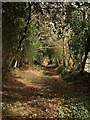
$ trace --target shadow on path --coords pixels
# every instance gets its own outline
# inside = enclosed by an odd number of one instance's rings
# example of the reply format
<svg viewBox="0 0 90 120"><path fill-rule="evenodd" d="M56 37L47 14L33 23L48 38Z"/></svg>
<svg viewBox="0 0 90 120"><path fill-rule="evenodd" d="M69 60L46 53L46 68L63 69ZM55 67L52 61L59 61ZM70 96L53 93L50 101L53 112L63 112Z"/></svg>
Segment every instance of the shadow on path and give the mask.
<svg viewBox="0 0 90 120"><path fill-rule="evenodd" d="M87 84L81 83L68 84L63 81L56 73L56 72L55 68L48 67L44 67L44 71L42 76L35 77L35 73L30 80L27 81L26 77L30 78L31 76L31 74L28 70L28 75L27 72L18 71L21 73L18 75L11 74L5 79L4 77L3 82L3 89L2 87L3 93L3 102L5 102L8 104L12 104L12 105L17 103L18 102L22 103L19 105L17 105L17 111L19 111L20 112L16 112L16 115L20 114L22 117L24 113L24 116L33 116L34 114L34 113L38 115L38 117L42 117L40 116L47 117L56 117L56 113L58 104L58 100L62 99L66 99L67 100L71 98L83 96L84 97L88 88L87 89ZM3 113L7 115L8 112L4 110ZM36 79L35 80L34 82L31 82L31 79ZM24 111L25 113L22 112Z"/></svg>

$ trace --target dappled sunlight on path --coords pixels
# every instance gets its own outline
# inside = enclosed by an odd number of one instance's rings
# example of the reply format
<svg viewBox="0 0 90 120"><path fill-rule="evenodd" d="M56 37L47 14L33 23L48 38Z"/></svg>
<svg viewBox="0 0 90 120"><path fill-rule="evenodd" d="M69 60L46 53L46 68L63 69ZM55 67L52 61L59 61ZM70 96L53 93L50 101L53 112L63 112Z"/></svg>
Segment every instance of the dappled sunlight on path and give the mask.
<svg viewBox="0 0 90 120"><path fill-rule="evenodd" d="M57 117L57 112L58 104L61 100L61 104L63 104L62 100L67 100L75 97L75 96L79 97L79 96L84 94L86 89L83 84L78 83L72 84L68 84L59 77L56 73L56 69L54 68L45 68L42 70L36 70L32 69L24 70L16 70L11 74L9 74L7 78L4 78L3 83L3 103L8 105L7 109L3 109L4 117L8 116L7 115L15 117L17 116L22 117L39 117L37 118L46 117L53 117L53 118Z"/></svg>

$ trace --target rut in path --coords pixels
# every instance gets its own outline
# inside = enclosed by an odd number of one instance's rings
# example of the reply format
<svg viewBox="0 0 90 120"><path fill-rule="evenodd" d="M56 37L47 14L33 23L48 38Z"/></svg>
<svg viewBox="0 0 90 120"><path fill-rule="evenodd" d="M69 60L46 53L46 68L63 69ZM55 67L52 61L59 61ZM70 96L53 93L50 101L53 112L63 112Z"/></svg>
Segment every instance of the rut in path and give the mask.
<svg viewBox="0 0 90 120"><path fill-rule="evenodd" d="M56 73L56 72L55 68L50 68L48 67L43 69L45 70L41 71L31 69L25 70L17 70L12 73L13 74L8 75L8 78L4 78L3 83L3 102L8 105L9 105L8 109L3 110L4 115L2 116L8 116L17 117L15 116L24 117L39 117L37 118L46 117L57 117L57 112L58 104L62 106L63 106L64 102L62 102L64 98L66 100L72 98L70 97L74 98L75 96L80 97L78 96L83 95L86 90L85 83L84 85L79 83L75 84L68 84L63 81ZM11 105L11 109L10 107Z"/></svg>

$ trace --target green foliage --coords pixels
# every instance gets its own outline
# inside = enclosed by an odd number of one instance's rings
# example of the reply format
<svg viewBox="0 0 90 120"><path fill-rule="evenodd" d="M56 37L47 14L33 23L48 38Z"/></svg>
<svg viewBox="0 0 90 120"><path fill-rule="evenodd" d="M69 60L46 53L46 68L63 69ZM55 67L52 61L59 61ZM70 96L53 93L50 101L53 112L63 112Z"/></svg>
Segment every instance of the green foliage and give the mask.
<svg viewBox="0 0 90 120"><path fill-rule="evenodd" d="M63 66L60 66L57 70L57 74L61 76L63 80L65 80L67 82L74 82L79 79L79 73L76 71L70 71Z"/></svg>
<svg viewBox="0 0 90 120"><path fill-rule="evenodd" d="M3 3L2 9L3 7L2 20L2 27L3 25L2 33L3 43L3 47L6 53L8 52L12 53L11 52L13 49L13 53L16 49L18 44L19 38L20 37L21 37L23 33L23 29L26 23L25 20L27 18L27 14L26 11L28 10L25 10L26 4L24 3L14 3L16 4L10 3ZM7 48L8 45L8 50Z"/></svg>
<svg viewBox="0 0 90 120"><path fill-rule="evenodd" d="M59 76L62 72L63 70L64 72L65 67L63 66L61 66L57 68L57 73Z"/></svg>
<svg viewBox="0 0 90 120"><path fill-rule="evenodd" d="M70 43L71 48L70 46L70 50L73 55L75 59L79 60L81 57L79 56L79 59L78 56L79 54L80 55L82 56L84 52L85 48L86 38L87 38L86 31L87 27L86 29L86 24L83 20L80 15L81 14L80 11L76 10L77 11L72 12L72 18L70 20L70 25L72 30L71 34Z"/></svg>
<svg viewBox="0 0 90 120"><path fill-rule="evenodd" d="M59 59L58 60L62 61L63 57L62 52L59 47L59 45L58 47L56 43L56 47L54 51L53 58L55 58L55 60Z"/></svg>
<svg viewBox="0 0 90 120"><path fill-rule="evenodd" d="M68 4L60 3L48 3L48 5L51 9L53 6L53 10L49 9L47 12L47 9L46 4L42 3L34 4L36 3L30 3L30 7L28 3L14 3L16 4L10 3L3 3L3 12L2 16L3 28L2 32L3 44L3 59L4 57L6 68L10 62L11 64L11 62L14 55L16 60L23 63L26 59L32 64L33 60L37 60L40 64L47 57L52 60L56 62L56 61L60 61L62 63L66 62L68 65L68 69L69 67L69 63L71 64L72 61L72 67L75 68L75 67L80 69L81 65L79 64L82 62L85 49L87 34L86 35L87 27L86 21L83 17L83 13L79 8L75 6L75 3L66 3ZM29 22L28 27L26 27L28 22L28 17L30 17L30 21ZM62 74L66 74L66 70L65 72L64 70ZM17 55L15 55L16 50L17 51L18 51ZM17 50L19 45L19 51ZM21 38L24 38L22 42L21 40L23 39ZM7 62L7 58L8 60L9 62ZM45 9L42 8L44 7ZM59 11L57 10L60 9ZM20 40L21 44L20 44Z"/></svg>
<svg viewBox="0 0 90 120"><path fill-rule="evenodd" d="M61 75L63 79L64 80L68 82L76 82L74 81L78 80L79 75L78 74L76 71L68 71L66 70L62 72Z"/></svg>
<svg viewBox="0 0 90 120"><path fill-rule="evenodd" d="M13 4L12 2L7 2L9 3L3 3L2 6L2 10L3 8L2 13L2 39L3 45L2 49L3 55L3 68L8 69L8 67L11 62L13 57L16 53L14 52L16 52L19 45L19 41L20 41L24 33L24 27L26 26L28 14L28 9L26 9L27 5L27 3L17 3ZM21 52L22 53L21 49L20 51L19 49L18 55L15 56L15 60L19 60L19 62L22 56ZM22 47L21 45L20 47Z"/></svg>
<svg viewBox="0 0 90 120"><path fill-rule="evenodd" d="M29 41L26 41L25 46L24 44L25 48L26 58L31 62L33 62L33 60L37 55L37 46L38 48L37 44L32 42L31 44Z"/></svg>
<svg viewBox="0 0 90 120"><path fill-rule="evenodd" d="M14 110L18 108L17 107L10 103L9 104L5 102L3 102L2 105L2 110L3 116L4 114L7 115L12 115ZM6 116L4 116L4 117L5 117Z"/></svg>
<svg viewBox="0 0 90 120"><path fill-rule="evenodd" d="M68 119L83 120L88 119L90 116L89 117L89 112L87 106L85 105L85 101L82 102L81 100L74 98L76 99L72 98L74 99L71 99L68 103L63 106L59 106L58 109L58 118Z"/></svg>

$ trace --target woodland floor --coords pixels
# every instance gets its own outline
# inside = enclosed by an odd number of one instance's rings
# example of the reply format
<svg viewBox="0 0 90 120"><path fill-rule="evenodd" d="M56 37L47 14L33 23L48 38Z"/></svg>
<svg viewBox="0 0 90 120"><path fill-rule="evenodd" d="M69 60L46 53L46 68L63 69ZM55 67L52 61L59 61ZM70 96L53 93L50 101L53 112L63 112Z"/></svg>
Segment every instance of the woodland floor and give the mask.
<svg viewBox="0 0 90 120"><path fill-rule="evenodd" d="M72 83L68 83L64 81L56 74L56 70L55 68L47 67L42 70L31 69L15 70L11 73L13 74L8 74L8 77L3 77L3 85L2 89L3 93L3 100L2 105L3 103L3 108L2 113L3 119L7 119L11 120L11 118L16 119L21 118L21 120L24 118L65 118L65 115L67 118L67 113L69 117L71 114L69 110L70 106L72 101L77 101L81 104L82 102L87 103L89 109L90 105L90 81L86 82L81 80L77 82ZM90 120L90 118L88 119L89 120Z"/></svg>

